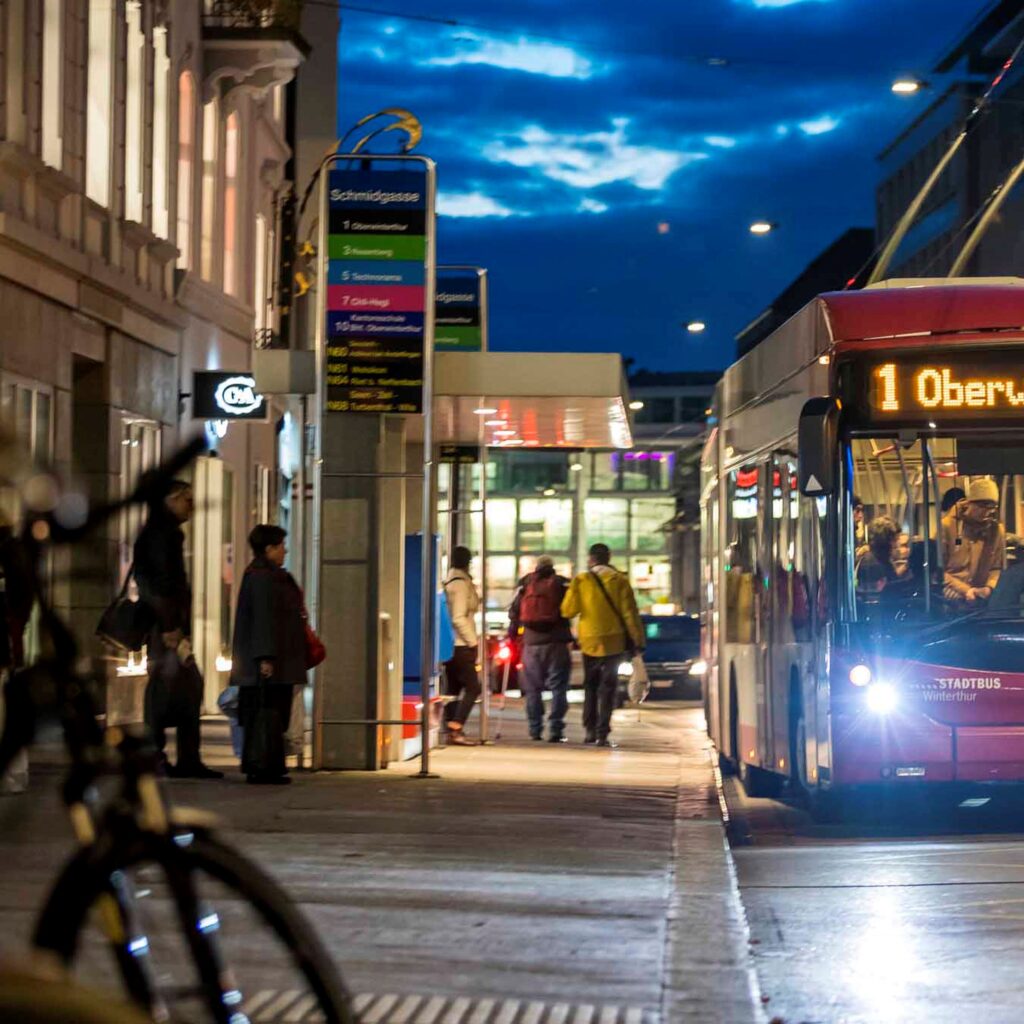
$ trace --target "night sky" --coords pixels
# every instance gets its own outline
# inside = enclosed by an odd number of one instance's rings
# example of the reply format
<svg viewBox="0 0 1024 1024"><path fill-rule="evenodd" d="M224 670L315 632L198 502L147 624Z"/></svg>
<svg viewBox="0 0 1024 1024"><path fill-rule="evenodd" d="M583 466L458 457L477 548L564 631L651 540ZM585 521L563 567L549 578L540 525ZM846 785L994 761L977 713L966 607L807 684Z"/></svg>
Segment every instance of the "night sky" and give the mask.
<svg viewBox="0 0 1024 1024"><path fill-rule="evenodd" d="M425 125L419 152L434 157L439 165L439 262L483 264L491 275L491 348L551 351L618 351L635 358L635 366L664 370L720 368L733 360L734 336L823 248L850 225L873 225L877 154L929 101L929 93L899 99L888 88L900 73L928 74L932 63L989 0L460 0L366 0L365 7L459 22L454 25L343 10L339 50L339 131L366 114L390 105L411 108ZM758 217L776 221L780 228L763 239L749 235L748 224ZM688 335L682 324L698 317L709 325L704 335Z"/></svg>

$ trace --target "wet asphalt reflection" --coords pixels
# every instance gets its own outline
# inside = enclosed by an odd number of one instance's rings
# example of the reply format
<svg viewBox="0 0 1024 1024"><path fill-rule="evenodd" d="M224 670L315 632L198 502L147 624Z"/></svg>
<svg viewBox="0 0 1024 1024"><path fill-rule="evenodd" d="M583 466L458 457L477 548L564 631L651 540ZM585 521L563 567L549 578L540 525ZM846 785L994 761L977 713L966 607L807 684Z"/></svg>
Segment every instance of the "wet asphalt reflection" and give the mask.
<svg viewBox="0 0 1024 1024"><path fill-rule="evenodd" d="M731 817L730 829L739 884L751 931L751 946L769 1018L787 1022L960 1022L978 1017L988 1024L1018 1022L1024 1013L1024 792L1012 789L865 791L844 806L841 821L817 822L799 802L747 798L735 780L726 781Z"/></svg>

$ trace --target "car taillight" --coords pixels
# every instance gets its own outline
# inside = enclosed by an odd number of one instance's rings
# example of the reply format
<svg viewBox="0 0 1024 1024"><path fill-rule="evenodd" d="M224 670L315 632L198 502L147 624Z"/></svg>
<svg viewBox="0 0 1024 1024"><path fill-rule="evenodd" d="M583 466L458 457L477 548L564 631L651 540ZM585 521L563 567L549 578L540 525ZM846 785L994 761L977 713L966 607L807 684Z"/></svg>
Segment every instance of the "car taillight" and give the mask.
<svg viewBox="0 0 1024 1024"><path fill-rule="evenodd" d="M498 648L495 656L496 660L503 663L510 661L512 654L511 647L506 643L502 643Z"/></svg>

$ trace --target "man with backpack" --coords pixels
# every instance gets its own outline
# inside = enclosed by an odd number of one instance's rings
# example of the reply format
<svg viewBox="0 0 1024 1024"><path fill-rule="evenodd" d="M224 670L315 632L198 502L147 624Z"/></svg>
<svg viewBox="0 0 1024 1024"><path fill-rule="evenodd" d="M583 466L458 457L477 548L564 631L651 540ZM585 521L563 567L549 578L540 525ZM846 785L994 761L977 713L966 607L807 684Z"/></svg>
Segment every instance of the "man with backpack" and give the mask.
<svg viewBox="0 0 1024 1024"><path fill-rule="evenodd" d="M552 697L548 723L548 741L552 743L567 742L564 733L568 701L567 693L571 666L569 647L572 637L568 621L561 615L561 606L569 584L568 580L556 574L552 558L545 555L538 558L534 571L521 580L509 613L512 637L522 644L523 685L530 736L533 741L542 741L544 716L543 691L550 688Z"/></svg>
<svg viewBox="0 0 1024 1024"><path fill-rule="evenodd" d="M589 549L588 569L574 578L561 606L561 613L569 620L579 615L579 641L584 660L584 699L583 722L586 733L585 742L604 747L615 747L609 737L618 686L618 674L621 664L643 650L645 636L632 588L627 577L610 564L610 548L598 542Z"/></svg>

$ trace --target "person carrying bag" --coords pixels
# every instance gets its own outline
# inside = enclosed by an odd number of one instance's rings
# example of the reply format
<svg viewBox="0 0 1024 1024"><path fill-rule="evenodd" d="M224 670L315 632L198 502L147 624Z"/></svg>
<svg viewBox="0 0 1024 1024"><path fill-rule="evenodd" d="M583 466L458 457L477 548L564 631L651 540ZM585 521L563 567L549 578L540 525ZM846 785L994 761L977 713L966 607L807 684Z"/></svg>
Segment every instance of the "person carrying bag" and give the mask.
<svg viewBox="0 0 1024 1024"><path fill-rule="evenodd" d="M595 544L590 548L587 571L575 577L562 603L561 612L566 619L579 618L578 637L584 660L584 699L583 720L586 733L585 742L605 747L616 746L610 739L612 713L616 702L620 666L643 653L644 635L632 589L627 578L610 565L610 551L606 544Z"/></svg>

